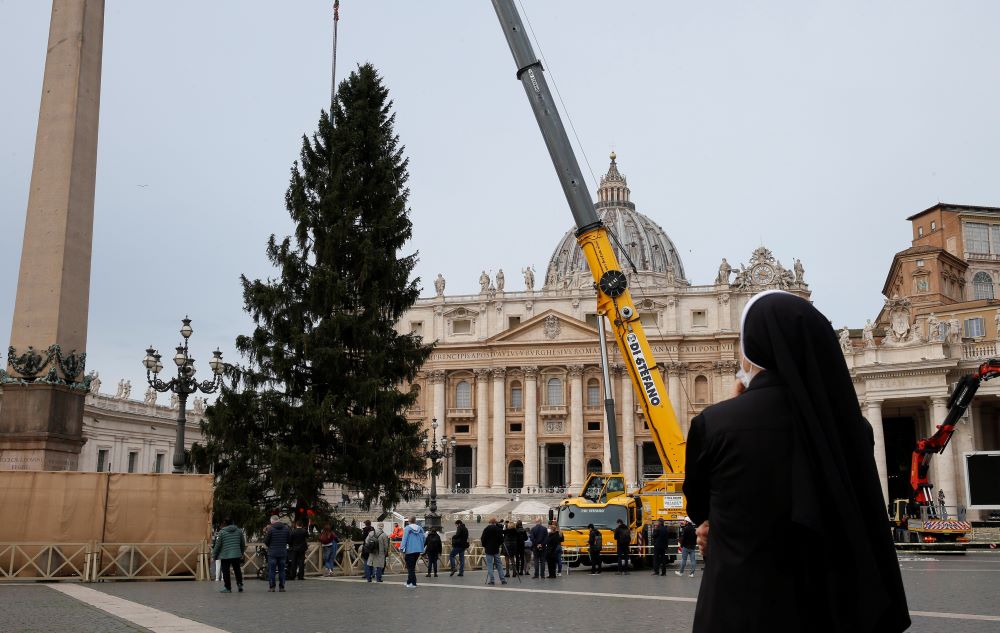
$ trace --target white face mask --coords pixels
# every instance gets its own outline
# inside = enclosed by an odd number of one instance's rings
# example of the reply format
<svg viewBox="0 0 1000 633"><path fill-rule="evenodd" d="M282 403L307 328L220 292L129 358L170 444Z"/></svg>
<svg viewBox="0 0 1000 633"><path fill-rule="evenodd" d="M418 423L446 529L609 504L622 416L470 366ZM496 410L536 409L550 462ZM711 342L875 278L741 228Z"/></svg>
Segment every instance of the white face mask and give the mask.
<svg viewBox="0 0 1000 633"><path fill-rule="evenodd" d="M746 372L741 366L736 373L736 378L742 382L744 386L744 388L748 388L754 376L753 370L752 368L750 373Z"/></svg>

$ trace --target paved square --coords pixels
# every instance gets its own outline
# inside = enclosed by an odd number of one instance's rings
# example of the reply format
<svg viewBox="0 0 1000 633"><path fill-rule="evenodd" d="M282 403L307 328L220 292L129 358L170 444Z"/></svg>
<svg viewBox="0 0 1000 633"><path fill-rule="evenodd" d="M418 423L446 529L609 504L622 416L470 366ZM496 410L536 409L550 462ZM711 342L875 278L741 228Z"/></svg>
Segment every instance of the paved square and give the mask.
<svg viewBox="0 0 1000 633"><path fill-rule="evenodd" d="M353 578L313 579L288 583L287 593L268 593L265 582L247 579L245 594L219 594L220 583L172 582L124 582L83 585L82 600L89 596L120 597L144 612L141 605L190 621L185 627L168 618L158 623L131 624L46 586L0 586L4 608L0 614L0 632L45 631L141 631L195 633L215 629L237 633L256 633L294 629L300 632L395 630L515 631L523 632L602 630L618 629L678 632L690 630L701 577L653 576L647 571L635 571L625 577L606 572L597 578L580 569L555 580L511 579L507 586L486 587L484 572L468 571L463 579L442 574L436 579L418 575L418 589L404 589L404 576L389 575L381 585ZM901 564L913 621L910 631L962 633L1000 631L1000 601L996 601L996 586L1000 578L1000 556L993 554L971 554L961 557L902 556Z"/></svg>

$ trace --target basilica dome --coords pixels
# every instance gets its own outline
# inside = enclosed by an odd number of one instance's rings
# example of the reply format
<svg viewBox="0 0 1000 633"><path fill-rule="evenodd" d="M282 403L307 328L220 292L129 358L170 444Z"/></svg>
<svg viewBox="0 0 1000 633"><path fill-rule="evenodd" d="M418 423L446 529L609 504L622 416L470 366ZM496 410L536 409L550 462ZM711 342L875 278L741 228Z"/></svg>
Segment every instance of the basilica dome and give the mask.
<svg viewBox="0 0 1000 633"><path fill-rule="evenodd" d="M630 192L625 178L617 168L616 155L612 152L609 170L601 179L596 207L600 218L608 229L615 253L623 270L631 273L630 261L642 276L652 275L668 283L687 284L683 266L675 245L663 229L649 218L635 210L635 205L630 200ZM552 289L576 284L577 280L588 280L592 282L587 262L576 241L575 226L563 236L552 255L547 268L544 287ZM625 258L622 248L629 255Z"/></svg>

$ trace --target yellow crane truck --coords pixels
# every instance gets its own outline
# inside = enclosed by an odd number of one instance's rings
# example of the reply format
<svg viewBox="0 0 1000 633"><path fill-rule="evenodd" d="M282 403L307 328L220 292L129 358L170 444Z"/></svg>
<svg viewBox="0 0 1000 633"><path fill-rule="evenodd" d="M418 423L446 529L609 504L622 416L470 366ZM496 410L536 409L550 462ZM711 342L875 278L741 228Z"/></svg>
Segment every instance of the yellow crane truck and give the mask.
<svg viewBox="0 0 1000 633"><path fill-rule="evenodd" d="M575 220L577 241L589 265L595 284L605 390L605 406L612 473L593 473L588 476L579 497L565 499L558 508L558 523L564 535L564 555L569 559L587 556L587 525L592 523L601 530L607 556L614 556L615 545L612 532L619 518L628 525L633 535L633 556L643 557L649 553L642 539L643 530L658 518L678 526L685 515L685 502L682 495L685 459L685 441L645 335L628 286L628 277L622 270L609 237L609 232L599 217L546 81L541 63L535 55L513 0L492 0L517 67L516 76L523 85ZM663 475L629 492L619 461L615 415L605 342L605 317L611 325L613 337L625 362L663 467Z"/></svg>

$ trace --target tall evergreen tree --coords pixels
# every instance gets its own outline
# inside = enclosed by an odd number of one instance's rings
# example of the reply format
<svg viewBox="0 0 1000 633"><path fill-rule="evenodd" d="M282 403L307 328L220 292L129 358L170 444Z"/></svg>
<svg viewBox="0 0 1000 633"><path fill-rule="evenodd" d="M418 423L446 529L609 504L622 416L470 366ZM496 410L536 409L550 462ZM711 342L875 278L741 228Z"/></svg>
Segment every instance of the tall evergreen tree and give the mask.
<svg viewBox="0 0 1000 633"><path fill-rule="evenodd" d="M254 521L273 510L320 506L321 487L326 481L360 488L369 502L377 498L385 509L417 491L416 475L423 473L424 461L418 454L422 437L419 425L406 420L405 410L415 402L416 392L400 388L411 381L433 348L414 335L397 333L395 323L419 296L418 280L410 278L417 255L399 255L413 228L408 217L407 160L393 128L395 115L381 78L371 65L362 65L340 84L329 116L322 112L316 134L304 138L299 160L293 165L285 205L295 225L294 234L278 241L272 234L265 252L279 274L266 280L242 278L245 307L256 325L252 335L238 337L236 344L247 363L231 372L232 383L206 413L205 431L216 465L218 511Z"/></svg>

